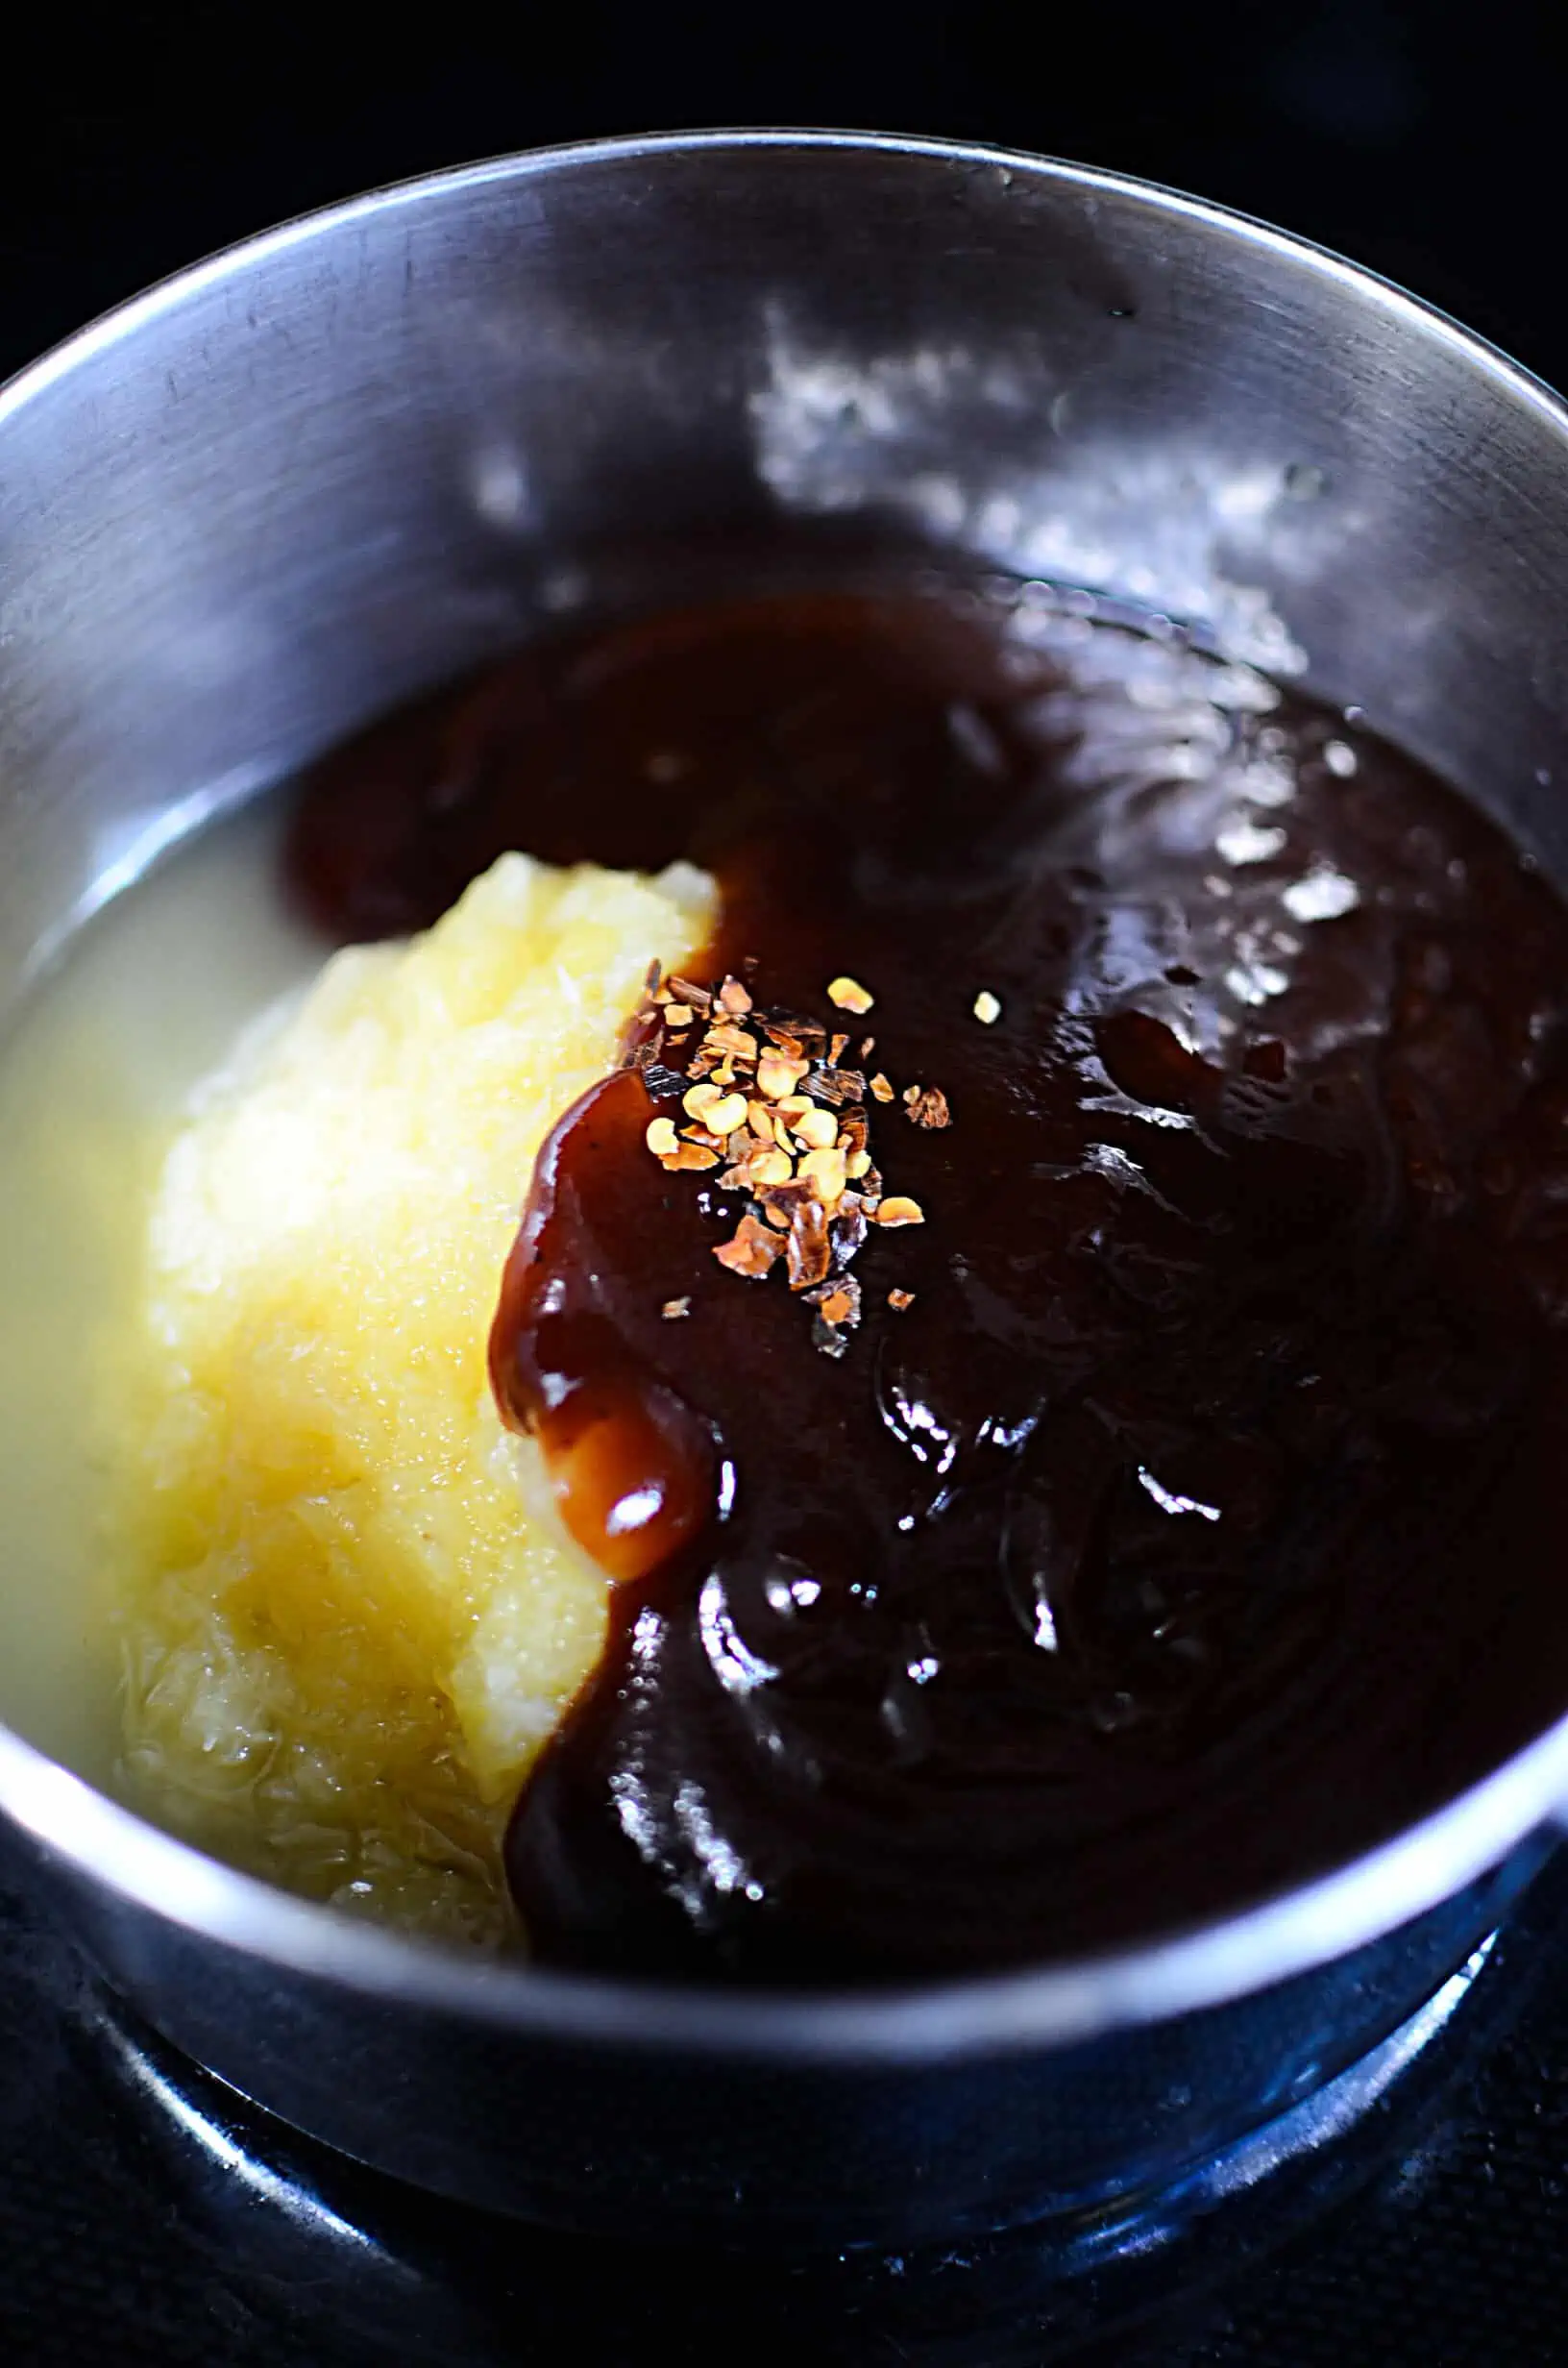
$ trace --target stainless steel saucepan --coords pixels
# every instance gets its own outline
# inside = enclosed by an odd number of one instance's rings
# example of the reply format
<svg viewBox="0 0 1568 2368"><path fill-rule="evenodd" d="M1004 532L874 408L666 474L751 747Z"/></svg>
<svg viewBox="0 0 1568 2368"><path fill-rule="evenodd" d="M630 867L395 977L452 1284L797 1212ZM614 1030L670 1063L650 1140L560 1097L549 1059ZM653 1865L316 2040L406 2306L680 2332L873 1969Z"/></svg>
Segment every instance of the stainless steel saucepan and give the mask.
<svg viewBox="0 0 1568 2368"><path fill-rule="evenodd" d="M504 160L378 193L278 231L182 276L83 333L0 393L0 995L12 999L118 868L384 707L568 609L625 598L630 574L674 597L765 549L809 570L869 536L1115 595L1207 628L1222 646L1345 702L1461 783L1568 877L1568 415L1552 395L1478 341L1388 285L1269 229L1105 173L931 142L791 133L639 138ZM155 1832L49 1755L8 1632L31 1580L12 1560L0 1589L0 1806L37 1840L38 1867L113 1981L174 2042L302 2129L406 2179L487 2207L620 2233L803 2243L943 2236L1139 2191L1305 2095L1396 2027L1463 1960L1544 1854L1568 1786L1568 1721L1373 1856L1219 1924L1109 1959L883 1996L708 1995L464 1961L281 1896Z"/></svg>

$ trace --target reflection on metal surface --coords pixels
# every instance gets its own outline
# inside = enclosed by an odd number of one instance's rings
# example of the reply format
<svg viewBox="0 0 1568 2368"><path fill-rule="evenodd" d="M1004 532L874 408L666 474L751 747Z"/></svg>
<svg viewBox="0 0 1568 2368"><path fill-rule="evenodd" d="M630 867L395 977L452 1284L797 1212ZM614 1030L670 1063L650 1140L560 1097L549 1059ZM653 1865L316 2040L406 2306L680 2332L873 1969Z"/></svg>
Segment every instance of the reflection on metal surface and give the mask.
<svg viewBox="0 0 1568 2368"><path fill-rule="evenodd" d="M462 2357L468 2368L504 2368L526 2347L551 2356L564 2337L597 2356L617 2356L657 2326L689 2356L707 2356L762 2315L834 2363L843 2334L932 2368L1035 2368L1047 2339L1053 2359L1235 2278L1370 2178L1424 2155L1433 2112L1460 2072L1473 2072L1521 2006L1568 1902L1561 1878L1541 1887L1541 1930L1518 1935L1502 1950L1491 1935L1416 2013L1367 2057L1244 2139L1159 2191L968 2243L885 2253L873 2247L790 2257L581 2239L460 2208L403 2187L302 2138L101 2000L90 2021L117 2118L124 2109L165 2167L152 2187L183 2243L200 2245L249 2307L257 2295L297 2297L305 2327L329 2347L343 2328L401 2363Z"/></svg>
<svg viewBox="0 0 1568 2368"><path fill-rule="evenodd" d="M1388 2090L1420 2053L1437 2037L1467 1996L1474 1981L1492 1954L1498 1938L1496 1931L1485 1937L1463 1965L1437 1992L1382 2045L1309 2099L1224 2153L1193 2177L1188 2190L1194 2200L1213 2201L1251 2185L1293 2157L1323 2148L1346 2134L1356 2123Z"/></svg>
<svg viewBox="0 0 1568 2368"><path fill-rule="evenodd" d="M282 2212L304 2232L377 2253L383 2251L368 2233L323 2203L299 2177L280 2172L250 2149L181 2088L124 2030L106 2023L104 2036L129 2083L201 2150L217 2175L235 2178L262 2203Z"/></svg>
<svg viewBox="0 0 1568 2368"><path fill-rule="evenodd" d="M805 514L894 516L929 542L1019 574L1077 583L1205 624L1227 654L1277 675L1300 673L1308 658L1261 582L1244 580L1248 555L1272 575L1304 535L1296 464L1269 457L1237 460L1232 422L1221 453L1189 442L1153 448L1145 426L1105 433L1102 381L1114 374L1090 326L1066 340L1020 327L1011 340L892 341L879 351L821 339L775 300L764 309L765 382L749 401L757 475L787 507ZM973 439L959 465L943 465L955 413L969 421ZM1042 416L1063 449L1040 442ZM1075 372L1082 384L1057 385L1062 371Z"/></svg>

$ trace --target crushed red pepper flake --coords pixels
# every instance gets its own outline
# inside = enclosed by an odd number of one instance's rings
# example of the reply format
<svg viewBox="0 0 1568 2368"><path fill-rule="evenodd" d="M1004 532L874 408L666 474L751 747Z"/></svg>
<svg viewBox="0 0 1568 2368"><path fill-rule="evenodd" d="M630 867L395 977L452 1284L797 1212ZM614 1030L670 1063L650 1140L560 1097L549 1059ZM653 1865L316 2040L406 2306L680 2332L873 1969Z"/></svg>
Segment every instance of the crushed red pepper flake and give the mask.
<svg viewBox="0 0 1568 2368"><path fill-rule="evenodd" d="M635 1060L633 1064L640 1070L646 1087L650 1097L657 1100L680 1094L689 1082L687 1073L675 1070L658 1060L649 1058L646 1060Z"/></svg>
<svg viewBox="0 0 1568 2368"><path fill-rule="evenodd" d="M824 1321L839 1324L857 1320L860 1313L860 1287L857 1278L843 1275L819 1285L808 1294L808 1302L816 1306Z"/></svg>
<svg viewBox="0 0 1568 2368"><path fill-rule="evenodd" d="M791 1290L813 1309L812 1339L823 1354L842 1357L862 1317L862 1285L847 1270L876 1224L891 1227L925 1221L919 1204L903 1195L887 1196L871 1154L868 1092L873 1104L900 1098L888 1075L843 1066L850 1036L802 1013L756 1008L749 986L730 974L714 989L652 966L641 1004L623 1035L623 1063L636 1067L655 1102L674 1102L689 1122L677 1135L670 1111L657 1112L647 1129L648 1147L667 1171L710 1170L724 1161L720 1190L746 1194L747 1204L729 1239L713 1248L716 1261L742 1278L764 1280L782 1259ZM917 1082L901 1094L906 1115L920 1127L943 1127L952 1121L943 1091ZM846 976L830 982L828 999L851 1009L872 999ZM664 1302L661 1313L670 1321L685 1316L693 1303L688 1295ZM889 1291L886 1304L899 1311L913 1303L912 1292ZM863 1065L877 1040L867 1036L858 1050ZM750 981L757 965L741 965Z"/></svg>
<svg viewBox="0 0 1568 2368"><path fill-rule="evenodd" d="M827 1067L815 1070L807 1080L807 1088L813 1097L832 1106L841 1106L845 1101L864 1099L865 1080L861 1073L840 1068Z"/></svg>
<svg viewBox="0 0 1568 2368"><path fill-rule="evenodd" d="M875 1213L878 1223L886 1227L898 1227L903 1225L924 1223L924 1214L919 1204L912 1198L904 1196L893 1196L882 1200Z"/></svg>
<svg viewBox="0 0 1568 2368"><path fill-rule="evenodd" d="M752 1035L732 1019L711 1025L704 1040L704 1048L710 1049L720 1058L738 1062L745 1066L754 1066L758 1057L758 1048Z"/></svg>
<svg viewBox="0 0 1568 2368"><path fill-rule="evenodd" d="M777 1049L762 1052L757 1066L756 1080L759 1093L769 1098L783 1099L788 1098L807 1072L809 1065L803 1055L789 1055Z"/></svg>
<svg viewBox="0 0 1568 2368"><path fill-rule="evenodd" d="M714 1246L713 1257L730 1271L749 1279L764 1279L785 1247L784 1240L747 1213L741 1219L735 1234L727 1242Z"/></svg>
<svg viewBox="0 0 1568 2368"><path fill-rule="evenodd" d="M755 1193L767 1187L788 1182L791 1176L792 1164L787 1154L775 1147L760 1146L731 1160L732 1164L718 1180L723 1189L739 1189Z"/></svg>
<svg viewBox="0 0 1568 2368"><path fill-rule="evenodd" d="M864 1206L857 1195L847 1192L830 1221L829 1236L835 1261L841 1267L847 1265L863 1245L868 1231L868 1221Z"/></svg>
<svg viewBox="0 0 1568 2368"><path fill-rule="evenodd" d="M841 1274L806 1293L807 1303L814 1305L813 1344L829 1356L840 1357L846 1351L849 1334L858 1327L861 1318L861 1289L857 1278Z"/></svg>
<svg viewBox="0 0 1568 2368"><path fill-rule="evenodd" d="M913 1099L906 1096L909 1119L921 1129L941 1129L950 1125L950 1110L945 1095L938 1088L922 1088Z"/></svg>
<svg viewBox="0 0 1568 2368"><path fill-rule="evenodd" d="M756 1196L764 1209L781 1209L787 1218L798 1204L812 1196L811 1186L793 1175L791 1177L759 1188Z"/></svg>
<svg viewBox="0 0 1568 2368"><path fill-rule="evenodd" d="M825 1279L831 1269L831 1250L827 1212L821 1201L813 1195L792 1209L787 1243L788 1277L792 1291L800 1292Z"/></svg>

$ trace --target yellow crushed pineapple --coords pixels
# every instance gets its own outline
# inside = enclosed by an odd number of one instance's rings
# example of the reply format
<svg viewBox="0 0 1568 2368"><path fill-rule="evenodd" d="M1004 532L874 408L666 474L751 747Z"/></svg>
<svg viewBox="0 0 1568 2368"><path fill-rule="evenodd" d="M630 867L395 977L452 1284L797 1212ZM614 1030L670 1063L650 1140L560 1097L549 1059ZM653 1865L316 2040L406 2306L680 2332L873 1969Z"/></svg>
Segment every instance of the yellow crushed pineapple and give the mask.
<svg viewBox="0 0 1568 2368"><path fill-rule="evenodd" d="M306 1894L423 1931L493 1944L508 1930L498 1844L520 1776L600 1651L606 1583L528 1492L529 1450L502 1431L486 1380L485 1341L536 1147L560 1110L604 1071L652 957L677 968L708 933L712 884L685 866L652 879L594 870L555 871L514 853L502 858L423 939L337 954L300 1006L265 1024L202 1095L167 1155L152 1212L143 1320L114 1374L115 1474L111 1551L126 1650L124 1786L146 1813L224 1857Z"/></svg>

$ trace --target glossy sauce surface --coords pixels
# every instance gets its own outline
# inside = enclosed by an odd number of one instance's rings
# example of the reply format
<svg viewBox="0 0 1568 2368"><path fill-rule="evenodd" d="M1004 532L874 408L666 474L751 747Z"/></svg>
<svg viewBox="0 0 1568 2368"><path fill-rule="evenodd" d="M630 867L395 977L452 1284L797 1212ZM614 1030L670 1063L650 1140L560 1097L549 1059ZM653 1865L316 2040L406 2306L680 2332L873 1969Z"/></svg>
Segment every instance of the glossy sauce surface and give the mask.
<svg viewBox="0 0 1568 2368"><path fill-rule="evenodd" d="M1560 1544L1568 1415L1568 915L1499 831L1409 759L1238 669L1041 602L832 592L670 614L549 644L366 734L308 784L290 852L294 880L318 917L345 935L417 926L502 848L646 866L687 852L722 881L723 924L695 975L851 1033L844 1065L943 1090L952 1124L915 1126L902 1101L867 1106L887 1191L914 1196L925 1223L870 1234L855 1262L865 1315L839 1357L824 1356L781 1271L747 1281L714 1261L747 1197L648 1155L649 1119L681 1107L624 1069L571 1112L541 1157L491 1343L502 1411L541 1436L569 1521L617 1578L609 1650L517 1807L508 1869L536 1954L559 1963L756 1982L867 1980L988 1968L1124 1941L1260 1895L1370 1844L1485 1768L1568 1703L1568 1599ZM863 1020L836 1013L824 987L848 973L876 999Z"/></svg>

